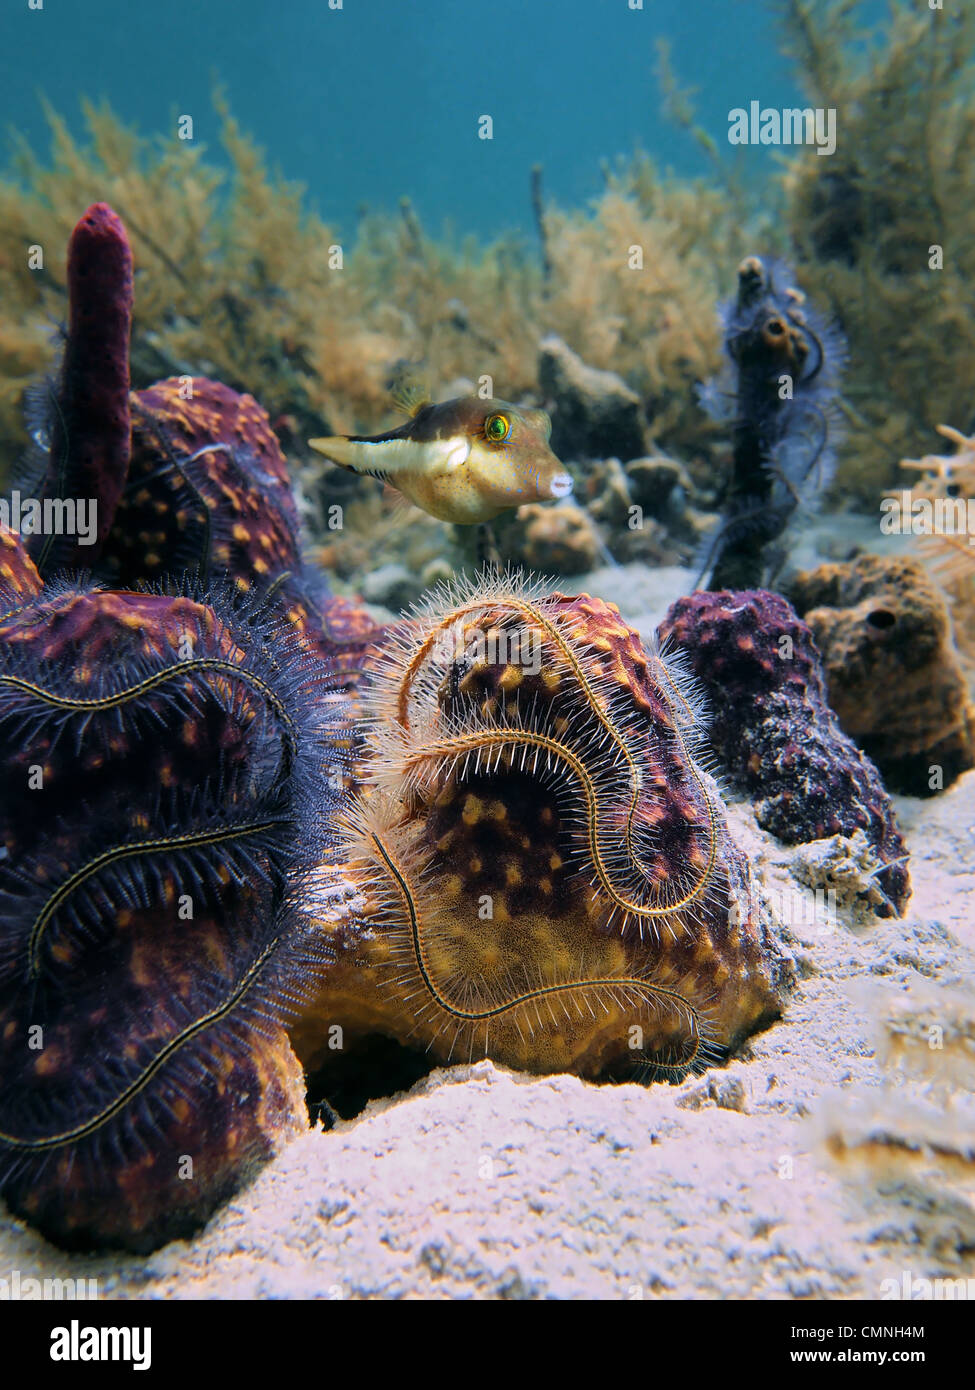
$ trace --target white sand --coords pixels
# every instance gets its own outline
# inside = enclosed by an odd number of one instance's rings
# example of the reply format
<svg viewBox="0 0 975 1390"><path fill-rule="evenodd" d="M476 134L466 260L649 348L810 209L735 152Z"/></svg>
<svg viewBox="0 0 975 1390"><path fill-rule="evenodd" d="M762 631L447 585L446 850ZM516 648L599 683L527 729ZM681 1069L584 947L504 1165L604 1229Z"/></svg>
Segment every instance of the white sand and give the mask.
<svg viewBox="0 0 975 1390"><path fill-rule="evenodd" d="M873 1051L885 1023L918 994L923 1011L964 998L971 1050L975 929L975 773L963 782L935 801L897 803L913 852L914 896L907 920L852 927L793 926L790 944L800 966L799 986L783 1021L752 1041L740 1059L676 1087L594 1086L565 1075L535 1079L483 1063L437 1071L404 1096L372 1105L356 1120L299 1138L192 1243L176 1243L149 1257L65 1257L17 1221L0 1216L0 1275L98 1277L103 1297L794 1297L877 1298L884 1279L975 1276L975 1163L961 1155L975 1140L975 1120L964 1096L913 1086L883 1067ZM854 1099L856 1122L845 1122L847 1134L879 1112L888 1134L917 1133L953 1153L839 1165L818 1139L839 1107L834 1094ZM798 891L787 869L793 854L757 830L747 807L735 807L733 826L772 890ZM940 1056L969 1065L955 1045ZM862 1003L864 981L874 993Z"/></svg>

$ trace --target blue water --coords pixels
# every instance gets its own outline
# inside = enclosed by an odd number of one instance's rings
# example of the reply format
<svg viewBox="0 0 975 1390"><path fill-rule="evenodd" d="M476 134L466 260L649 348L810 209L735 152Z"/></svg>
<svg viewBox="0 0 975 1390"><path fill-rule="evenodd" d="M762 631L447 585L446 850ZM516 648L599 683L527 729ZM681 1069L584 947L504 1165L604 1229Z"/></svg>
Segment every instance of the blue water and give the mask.
<svg viewBox="0 0 975 1390"><path fill-rule="evenodd" d="M658 37L670 40L674 67L683 83L697 88L698 119L727 154L728 110L754 99L776 107L799 104L802 93L780 50L774 13L764 0L643 0L643 10L630 10L631 0L346 0L337 12L324 0L47 0L34 12L25 0L2 0L0 43L0 124L22 130L36 147L46 148L47 134L39 98L43 92L79 131L79 98L104 99L144 133L172 132L181 113L193 115L195 136L217 157L218 124L210 98L215 81L224 86L235 114L286 176L306 184L311 202L339 232L349 233L361 208L392 211L406 194L431 231L448 222L457 230L487 236L509 228L530 228L529 171L534 162L543 163L546 196L576 206L601 190L600 161L643 146L662 165L685 173L706 173L707 163L693 140L665 120L654 72ZM748 149L750 175L775 176L773 151ZM494 140L477 139L478 118L493 116ZM873 0L859 7L872 18L879 8Z"/></svg>

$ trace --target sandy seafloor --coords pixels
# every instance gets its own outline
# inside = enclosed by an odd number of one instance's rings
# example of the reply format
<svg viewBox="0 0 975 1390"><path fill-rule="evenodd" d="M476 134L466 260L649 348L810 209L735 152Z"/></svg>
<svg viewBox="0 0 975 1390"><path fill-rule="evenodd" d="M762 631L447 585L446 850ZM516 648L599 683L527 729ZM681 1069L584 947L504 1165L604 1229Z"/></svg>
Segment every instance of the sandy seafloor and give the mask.
<svg viewBox="0 0 975 1390"><path fill-rule="evenodd" d="M173 1243L149 1257L63 1255L21 1223L0 1214L0 1277L98 1277L101 1297L874 1298L904 1288L904 1280L969 1278L975 1296L975 771L928 802L897 797L895 806L912 858L913 896L904 921L857 920L843 907L833 925L817 920L807 889L800 888L790 869L796 856L758 828L747 804L730 807L732 831L749 852L756 874L772 893L808 895L809 917L784 928L785 948L796 958L797 986L782 1020L748 1044L730 1064L674 1086L595 1086L568 1075L534 1078L481 1062L438 1070L394 1099L372 1102L356 1119L296 1140L193 1241ZM687 589L686 571L601 571L575 587L615 600L641 630L649 631L672 597ZM929 1028L943 1028L943 1048L931 1048Z"/></svg>

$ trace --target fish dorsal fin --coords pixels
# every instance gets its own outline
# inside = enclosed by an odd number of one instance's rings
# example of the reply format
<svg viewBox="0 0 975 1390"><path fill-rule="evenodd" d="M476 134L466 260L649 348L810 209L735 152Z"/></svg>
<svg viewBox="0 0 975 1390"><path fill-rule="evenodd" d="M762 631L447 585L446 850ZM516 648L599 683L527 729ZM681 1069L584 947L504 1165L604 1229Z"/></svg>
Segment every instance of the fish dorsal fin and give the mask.
<svg viewBox="0 0 975 1390"><path fill-rule="evenodd" d="M395 387L392 393L393 404L397 410L409 418L415 418L424 407L432 403L431 393L426 385L420 382L407 380L400 383Z"/></svg>

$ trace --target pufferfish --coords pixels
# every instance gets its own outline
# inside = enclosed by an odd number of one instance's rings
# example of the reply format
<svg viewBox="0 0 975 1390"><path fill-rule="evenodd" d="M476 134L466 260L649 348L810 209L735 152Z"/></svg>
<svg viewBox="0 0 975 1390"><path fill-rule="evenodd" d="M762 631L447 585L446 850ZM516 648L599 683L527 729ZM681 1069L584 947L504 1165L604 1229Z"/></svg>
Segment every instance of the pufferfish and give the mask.
<svg viewBox="0 0 975 1390"><path fill-rule="evenodd" d="M309 440L309 446L346 470L387 481L414 504L440 520L465 525L484 523L521 504L563 498L572 492L572 478L550 448L551 420L544 410L523 408L501 400L464 397L436 405L424 398L409 406L409 421L390 432L372 436L335 436Z"/></svg>

